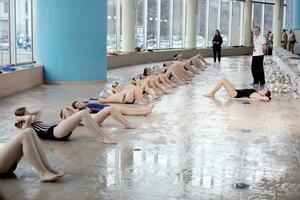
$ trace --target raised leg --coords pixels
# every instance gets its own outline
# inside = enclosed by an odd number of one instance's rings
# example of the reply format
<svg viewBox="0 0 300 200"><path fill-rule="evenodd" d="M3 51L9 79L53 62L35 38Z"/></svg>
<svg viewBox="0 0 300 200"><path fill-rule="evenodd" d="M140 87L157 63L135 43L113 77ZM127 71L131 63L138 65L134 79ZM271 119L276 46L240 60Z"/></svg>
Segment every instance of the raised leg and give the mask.
<svg viewBox="0 0 300 200"><path fill-rule="evenodd" d="M204 95L204 96L209 97L214 97L216 92L223 86L226 91L231 98L235 97L237 93L234 86L232 85L230 81L225 78L223 78L219 80L214 88L209 93Z"/></svg>
<svg viewBox="0 0 300 200"><path fill-rule="evenodd" d="M61 138L67 135L71 132L81 123L99 138L100 136L100 141L104 143L112 144L116 144L116 142L102 131L99 126L93 119L87 110L83 110L76 113L64 120L60 123L54 128L54 134L57 138Z"/></svg>
<svg viewBox="0 0 300 200"><path fill-rule="evenodd" d="M102 123L106 118L110 116L120 123L126 127L124 128L136 128L130 124L126 119L115 107L111 106L105 108L99 112L95 114L92 115L92 117L96 122L98 124L102 124Z"/></svg>
<svg viewBox="0 0 300 200"><path fill-rule="evenodd" d="M38 148L35 143L33 138L36 133L30 128L24 130L6 144L0 156L0 172L7 172L13 163L17 163L21 158L24 154L25 159L37 170L41 181L45 182L48 181L57 181L60 176L48 170L44 164L43 160L40 155Z"/></svg>

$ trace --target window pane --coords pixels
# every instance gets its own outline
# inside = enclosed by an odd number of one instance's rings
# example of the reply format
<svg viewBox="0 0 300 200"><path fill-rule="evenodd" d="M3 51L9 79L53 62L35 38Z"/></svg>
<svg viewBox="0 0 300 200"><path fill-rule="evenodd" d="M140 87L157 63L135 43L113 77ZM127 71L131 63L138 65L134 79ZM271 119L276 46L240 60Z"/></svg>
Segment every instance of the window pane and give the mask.
<svg viewBox="0 0 300 200"><path fill-rule="evenodd" d="M209 19L208 34L209 46L212 46L212 41L215 34L215 30L218 29L218 12L219 0L210 0L209 3Z"/></svg>
<svg viewBox="0 0 300 200"><path fill-rule="evenodd" d="M253 27L256 26L257 26L261 27L262 23L262 4L258 3L254 3L253 6L254 6L253 17Z"/></svg>
<svg viewBox="0 0 300 200"><path fill-rule="evenodd" d="M241 13L240 10L242 9L241 2L232 2L232 21L231 42L231 46L239 46L240 44L240 34L242 30L241 27L242 26L241 21L241 17L242 17L240 13Z"/></svg>
<svg viewBox="0 0 300 200"><path fill-rule="evenodd" d="M286 24L285 28L288 29L292 29L293 27L293 2L292 0L288 0L287 2L286 11L286 21L285 25Z"/></svg>
<svg viewBox="0 0 300 200"><path fill-rule="evenodd" d="M183 46L182 29L183 31L183 22L182 18L183 12L183 0L173 0L173 39L173 48L182 48Z"/></svg>
<svg viewBox="0 0 300 200"><path fill-rule="evenodd" d="M264 22L264 34L267 34L270 30L272 33L273 14L273 5L269 5L267 4L265 5Z"/></svg>
<svg viewBox="0 0 300 200"><path fill-rule="evenodd" d="M32 60L32 33L31 26L31 0L16 0L16 55L17 63L31 62Z"/></svg>
<svg viewBox="0 0 300 200"><path fill-rule="evenodd" d="M204 0L197 0L197 35L197 47L205 47L206 45L206 19L206 2L208 1Z"/></svg>
<svg viewBox="0 0 300 200"><path fill-rule="evenodd" d="M9 64L10 60L9 43L9 7L8 0L0 0L0 66L2 65Z"/></svg>
<svg viewBox="0 0 300 200"><path fill-rule="evenodd" d="M170 48L170 21L169 23L170 15L170 0L162 0L161 3L161 11L160 28L160 47L158 48L162 49L166 48Z"/></svg>
<svg viewBox="0 0 300 200"><path fill-rule="evenodd" d="M107 3L108 8L107 21L107 51L116 51L116 27L117 21L116 8L116 0L108 0Z"/></svg>
<svg viewBox="0 0 300 200"><path fill-rule="evenodd" d="M155 0L148 0L148 17L147 21L148 25L147 30L147 49L156 49L157 47L157 19L157 1Z"/></svg>
<svg viewBox="0 0 300 200"><path fill-rule="evenodd" d="M227 0L222 0L221 9L221 15L220 28L220 32L223 38L223 46L227 46L229 45L228 42L229 27L229 23L230 15L229 16L230 8L230 2Z"/></svg>
<svg viewBox="0 0 300 200"><path fill-rule="evenodd" d="M135 20L135 26L136 34L135 32L136 45L137 47L144 48L144 0L135 0L135 13L136 11Z"/></svg>

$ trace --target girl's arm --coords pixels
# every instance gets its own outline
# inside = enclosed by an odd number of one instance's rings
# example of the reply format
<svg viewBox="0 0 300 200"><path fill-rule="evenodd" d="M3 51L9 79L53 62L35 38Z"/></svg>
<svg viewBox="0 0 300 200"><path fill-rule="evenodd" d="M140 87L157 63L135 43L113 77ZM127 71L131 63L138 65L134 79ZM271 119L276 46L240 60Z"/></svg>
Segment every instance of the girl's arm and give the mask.
<svg viewBox="0 0 300 200"><path fill-rule="evenodd" d="M27 114L33 116L32 122L34 122L40 120L42 114L42 110L41 109L31 112L28 111Z"/></svg>
<svg viewBox="0 0 300 200"><path fill-rule="evenodd" d="M24 116L17 116L16 119L18 122L24 121L23 125L22 125L21 129L25 129L31 127L32 120L32 116L30 115L26 115Z"/></svg>

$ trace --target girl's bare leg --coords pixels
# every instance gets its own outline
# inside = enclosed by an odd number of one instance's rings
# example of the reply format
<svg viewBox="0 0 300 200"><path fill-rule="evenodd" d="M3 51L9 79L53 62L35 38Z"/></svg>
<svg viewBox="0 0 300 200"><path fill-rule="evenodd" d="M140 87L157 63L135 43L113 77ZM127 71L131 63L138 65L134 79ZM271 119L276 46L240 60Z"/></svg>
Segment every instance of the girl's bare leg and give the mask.
<svg viewBox="0 0 300 200"><path fill-rule="evenodd" d="M119 105L115 107L124 115L135 116L145 116L149 115L152 111L154 106L154 104L151 104L147 106L142 106L131 108L125 106Z"/></svg>
<svg viewBox="0 0 300 200"><path fill-rule="evenodd" d="M237 93L234 86L232 85L230 81L225 78L223 78L219 80L213 90L209 92L210 93L204 95L204 96L209 97L214 97L215 93L223 86L227 92L230 97L233 98L237 95Z"/></svg>
<svg viewBox="0 0 300 200"><path fill-rule="evenodd" d="M131 87L129 91L127 92L124 100L126 101L121 103L125 103L132 102L135 100L135 87Z"/></svg>
<svg viewBox="0 0 300 200"><path fill-rule="evenodd" d="M148 103L144 97L143 96L142 89L140 87L136 87L136 96L137 102L142 102L139 104L144 105L148 104Z"/></svg>
<svg viewBox="0 0 300 200"><path fill-rule="evenodd" d="M154 78L154 82L155 84L163 93L168 94L171 92L166 89L168 88L163 87L163 85L159 83L159 79L158 76L155 80Z"/></svg>
<svg viewBox="0 0 300 200"><path fill-rule="evenodd" d="M170 81L169 77L168 79L166 75L162 75L162 79L164 79L168 84L172 86L172 88L176 88L177 87L176 84L175 84L171 81Z"/></svg>
<svg viewBox="0 0 300 200"><path fill-rule="evenodd" d="M125 126L125 128L131 129L135 127L130 124L127 120L115 107L111 106L110 107L106 107L102 110L99 112L95 114L92 114L92 118L96 121L97 124L102 124L105 119L110 116L120 123Z"/></svg>
<svg viewBox="0 0 300 200"><path fill-rule="evenodd" d="M106 98L98 98L98 102L101 103L122 103L122 99L121 99L117 97L113 94L112 95Z"/></svg>
<svg viewBox="0 0 300 200"><path fill-rule="evenodd" d="M162 76L163 75L159 75L159 81L163 83L161 84L164 84L165 87L170 89L174 87L173 86L167 82L165 80Z"/></svg>
<svg viewBox="0 0 300 200"><path fill-rule="evenodd" d="M102 131L99 126L93 119L87 110L83 110L76 113L64 120L55 127L53 133L57 138L61 138L67 135L71 132L81 123L100 139L101 142L111 144L116 144L116 141L111 138Z"/></svg>
<svg viewBox="0 0 300 200"><path fill-rule="evenodd" d="M43 163L48 170L53 173L61 177L65 175L66 173L66 171L63 171L59 172L53 169L49 163L49 162L43 150L42 144L41 144L40 140L36 134L32 134L32 137L35 144L38 152Z"/></svg>
<svg viewBox="0 0 300 200"><path fill-rule="evenodd" d="M178 74L171 71L172 76L174 77L179 84L187 84L186 80L185 80L181 77L177 75Z"/></svg>
<svg viewBox="0 0 300 200"><path fill-rule="evenodd" d="M154 81L152 79L150 80L149 81L149 86L154 90L156 94L161 95L165 94L157 88Z"/></svg>
<svg viewBox="0 0 300 200"><path fill-rule="evenodd" d="M135 86L133 91L134 93L134 97L135 103L142 105L144 105L148 102L145 102L145 101L142 94L141 88L139 86ZM133 99L129 99L131 100L126 100L129 102L133 102Z"/></svg>
<svg viewBox="0 0 300 200"><path fill-rule="evenodd" d="M34 141L33 136L35 133L33 130L28 128L24 130L6 144L3 151L1 152L0 159L0 171L3 172L7 172L9 169L13 164L13 163L17 163L21 158L23 154L25 158L36 170L37 170L41 181L45 182L50 181L56 181L58 180L60 176L49 171L44 164L41 158Z"/></svg>

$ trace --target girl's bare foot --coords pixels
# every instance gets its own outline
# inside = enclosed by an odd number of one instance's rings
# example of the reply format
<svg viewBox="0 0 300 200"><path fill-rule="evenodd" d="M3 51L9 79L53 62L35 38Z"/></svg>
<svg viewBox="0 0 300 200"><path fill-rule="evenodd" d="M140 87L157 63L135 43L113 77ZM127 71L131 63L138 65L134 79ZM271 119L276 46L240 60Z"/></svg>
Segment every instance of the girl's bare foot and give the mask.
<svg viewBox="0 0 300 200"><path fill-rule="evenodd" d="M40 174L40 181L43 182L57 182L59 180L60 176L51 172L47 172Z"/></svg>
<svg viewBox="0 0 300 200"><path fill-rule="evenodd" d="M48 169L50 172L55 174L59 176L60 177L62 177L68 173L64 170L63 171L59 171L52 169Z"/></svg>
<svg viewBox="0 0 300 200"><path fill-rule="evenodd" d="M203 95L206 97L214 97L215 95L211 93L208 93Z"/></svg>
<svg viewBox="0 0 300 200"><path fill-rule="evenodd" d="M105 139L101 139L100 142L107 144L114 144L114 145L118 143L114 140L109 138L103 138Z"/></svg>
<svg viewBox="0 0 300 200"><path fill-rule="evenodd" d="M66 171L62 171L60 172L54 173L60 177L62 177L66 175L68 173Z"/></svg>
<svg viewBox="0 0 300 200"><path fill-rule="evenodd" d="M124 128L129 129L135 129L136 127L130 124L128 124L124 126L126 127Z"/></svg>

